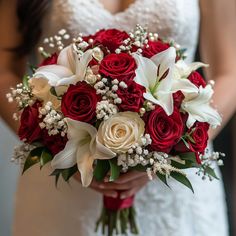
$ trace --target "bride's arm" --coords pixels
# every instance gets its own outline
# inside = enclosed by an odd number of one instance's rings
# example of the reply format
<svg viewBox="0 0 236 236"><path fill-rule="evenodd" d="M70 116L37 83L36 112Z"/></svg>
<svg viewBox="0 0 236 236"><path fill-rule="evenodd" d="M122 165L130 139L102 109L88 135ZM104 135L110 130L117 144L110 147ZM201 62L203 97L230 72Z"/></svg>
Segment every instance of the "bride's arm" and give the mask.
<svg viewBox="0 0 236 236"><path fill-rule="evenodd" d="M223 117L223 126L222 126L215 130L211 130L210 137L213 138L217 135L234 113L236 109L236 0L230 0L224 1L220 0L200 0L201 12L201 20L200 43L200 51L202 60L211 66L205 70L207 78L216 81L214 89L215 93L213 99L214 104Z"/></svg>
<svg viewBox="0 0 236 236"><path fill-rule="evenodd" d="M1 1L0 6L0 67L0 115L15 132L17 129L18 123L12 119L12 115L15 110L14 104L8 104L6 97L6 93L8 93L11 86L15 86L20 81L20 77L24 74L26 66L26 56L18 58L16 52L7 50L9 48L14 48L20 45L21 41L21 36L17 30L18 21L17 19L15 6L14 1Z"/></svg>

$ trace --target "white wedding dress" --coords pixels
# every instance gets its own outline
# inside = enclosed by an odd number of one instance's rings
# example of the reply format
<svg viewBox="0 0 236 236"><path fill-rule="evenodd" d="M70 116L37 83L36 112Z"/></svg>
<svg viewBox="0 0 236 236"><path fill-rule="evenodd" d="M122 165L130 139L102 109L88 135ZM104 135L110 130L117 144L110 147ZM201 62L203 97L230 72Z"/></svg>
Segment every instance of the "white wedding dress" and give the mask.
<svg viewBox="0 0 236 236"><path fill-rule="evenodd" d="M188 49L188 59L190 63L194 58L198 37L200 16L198 0L137 0L124 11L113 15L105 9L99 0L55 0L53 9L50 15L51 20L47 22L47 31L45 35L50 35L62 28L68 29L70 33L75 36L80 32L87 34L93 34L97 29L113 27L126 30L132 30L136 24L147 25L152 32L158 32L160 36L173 39L183 47ZM221 181L204 181L195 174L195 169L187 172L195 190L195 194L180 184L170 180L171 190L157 180L151 182L137 194L135 203L141 236L227 236L227 222L224 192ZM18 192L16 200L16 208L14 230L13 236L91 236L102 235L94 233L94 225L102 206L102 196L91 189L84 189L76 180L71 180L70 185L60 182L58 189L55 188L53 178L47 176L50 172L49 167L39 172L40 167L36 166L28 171L20 178Z"/></svg>

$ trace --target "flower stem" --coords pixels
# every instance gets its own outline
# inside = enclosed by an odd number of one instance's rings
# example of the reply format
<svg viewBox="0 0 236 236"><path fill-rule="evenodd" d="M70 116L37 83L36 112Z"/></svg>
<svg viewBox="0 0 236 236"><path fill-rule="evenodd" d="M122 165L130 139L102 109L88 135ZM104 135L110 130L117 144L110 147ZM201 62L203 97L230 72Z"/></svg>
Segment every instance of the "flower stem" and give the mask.
<svg viewBox="0 0 236 236"><path fill-rule="evenodd" d="M103 235L109 236L113 236L115 231L116 235L120 234L125 235L127 235L128 231L128 230L133 234L137 235L139 233L135 218L136 217L136 213L134 208L133 206L128 208L117 210L110 210L103 207L101 214L96 224L95 233L99 230L100 225L101 226L101 230Z"/></svg>

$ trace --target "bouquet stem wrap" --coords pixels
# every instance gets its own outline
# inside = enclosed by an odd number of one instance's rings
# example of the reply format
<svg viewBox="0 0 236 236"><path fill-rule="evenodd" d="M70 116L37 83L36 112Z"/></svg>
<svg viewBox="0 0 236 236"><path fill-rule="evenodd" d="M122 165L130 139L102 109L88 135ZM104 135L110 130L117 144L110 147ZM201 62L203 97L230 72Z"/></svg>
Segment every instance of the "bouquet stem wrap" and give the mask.
<svg viewBox="0 0 236 236"><path fill-rule="evenodd" d="M120 197L115 198L104 196L103 197L103 207L101 215L98 220L96 226L96 232L101 224L103 236L104 235L111 236L113 236L114 231L116 234L127 234L127 230L131 230L129 231L134 234L138 234L138 230L135 219L136 215L135 210L133 206L135 196L131 196L131 197L125 199L121 199Z"/></svg>

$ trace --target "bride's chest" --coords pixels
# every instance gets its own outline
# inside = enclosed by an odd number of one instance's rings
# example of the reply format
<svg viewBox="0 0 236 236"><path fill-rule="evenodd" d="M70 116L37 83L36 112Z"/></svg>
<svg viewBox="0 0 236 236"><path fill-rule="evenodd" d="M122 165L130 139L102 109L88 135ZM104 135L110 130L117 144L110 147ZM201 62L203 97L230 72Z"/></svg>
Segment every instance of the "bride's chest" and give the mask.
<svg viewBox="0 0 236 236"><path fill-rule="evenodd" d="M185 28L195 27L199 20L199 15L198 0L137 0L122 12L116 14L112 14L107 10L104 7L99 0L54 0L54 2L51 16L54 28L61 27L65 27L73 33L84 32L82 33L89 34L94 33L97 29L104 28L114 27L126 30L130 30L137 24L148 25L149 31L157 31L164 37L169 37L181 32L184 33Z"/></svg>
<svg viewBox="0 0 236 236"><path fill-rule="evenodd" d="M182 47L188 49L189 61L193 60L194 54L198 40L199 24L199 0L136 0L125 10L116 14L112 14L107 10L104 7L99 0L53 0L53 7L45 28L44 36L53 35L63 28L67 29L72 36L76 36L81 32L86 35L91 34L102 28L115 28L128 31L133 30L136 24L140 24L143 26L148 26L148 30L152 32L156 32L163 38L167 38L172 39L179 43Z"/></svg>

